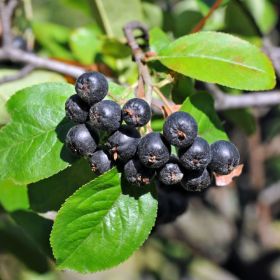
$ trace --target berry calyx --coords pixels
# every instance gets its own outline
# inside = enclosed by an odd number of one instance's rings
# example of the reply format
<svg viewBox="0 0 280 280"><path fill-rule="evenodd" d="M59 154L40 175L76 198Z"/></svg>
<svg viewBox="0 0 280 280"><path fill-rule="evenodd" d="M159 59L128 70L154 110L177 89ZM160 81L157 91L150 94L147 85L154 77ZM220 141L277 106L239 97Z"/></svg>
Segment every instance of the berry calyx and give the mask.
<svg viewBox="0 0 280 280"><path fill-rule="evenodd" d="M221 141L214 142L211 146L212 159L209 165L209 168L211 171L221 175L226 175L230 173L239 163L240 159L240 155L238 150L234 144L228 141L220 140Z"/></svg>
<svg viewBox="0 0 280 280"><path fill-rule="evenodd" d="M207 141L200 137L196 137L193 143L190 147L178 149L178 155L181 163L183 167L189 170L201 170L207 167L211 160L211 151L210 146Z"/></svg>
<svg viewBox="0 0 280 280"><path fill-rule="evenodd" d="M152 132L141 138L141 139L138 146L138 154L139 158L143 165L150 168L158 168L162 167L165 163L167 163L170 157L170 150L171 150L170 146L164 138L160 133Z"/></svg>
<svg viewBox="0 0 280 280"><path fill-rule="evenodd" d="M104 75L98 72L88 72L83 74L77 79L75 87L77 93L82 100L88 104L91 105L100 101L107 95L108 91L108 84L107 80Z"/></svg>
<svg viewBox="0 0 280 280"><path fill-rule="evenodd" d="M104 173L112 168L112 162L106 153L102 150L98 150L92 154L93 155L89 157L89 161L91 168L93 172L99 175Z"/></svg>
<svg viewBox="0 0 280 280"><path fill-rule="evenodd" d="M197 124L193 117L187 113L183 112L175 112L170 115L166 120L163 127L163 134L164 136L170 144L180 148L190 146L193 142L197 135L197 133L198 129Z"/></svg>
<svg viewBox="0 0 280 280"><path fill-rule="evenodd" d="M138 98L134 98L129 100L128 100L123 107L122 112L123 119L126 123L128 125L139 127L146 125L150 120L151 118L151 109L149 105L145 100Z"/></svg>
<svg viewBox="0 0 280 280"><path fill-rule="evenodd" d="M76 94L69 97L66 102L65 105L66 116L71 120L76 123L84 123L86 122L88 117L89 107L77 94Z"/></svg>
<svg viewBox="0 0 280 280"><path fill-rule="evenodd" d="M133 185L140 186L150 184L153 177L155 173L155 171L146 167L137 159L131 159L125 164L124 169L124 176L127 181L131 184Z"/></svg>
<svg viewBox="0 0 280 280"><path fill-rule="evenodd" d="M97 134L92 130L88 129L85 124L80 124L73 127L68 131L65 142L66 142L66 146L75 154L81 156L85 156L87 157L92 156L96 149L97 148L98 138Z"/></svg>
<svg viewBox="0 0 280 280"><path fill-rule="evenodd" d="M89 113L90 125L94 127L95 129L105 131L109 133L116 131L119 128L121 124L121 108L116 102L109 100L103 100L93 105L90 109Z"/></svg>
<svg viewBox="0 0 280 280"><path fill-rule="evenodd" d="M124 163L128 161L129 159L133 158L136 153L138 144L141 137L139 133L135 128L123 125L116 131L110 136L105 144L105 146L110 155L113 159L114 161L118 160Z"/></svg>
<svg viewBox="0 0 280 280"><path fill-rule="evenodd" d="M164 165L160 170L158 173L158 178L163 184L168 185L174 185L180 183L184 175L178 163L169 161L169 162Z"/></svg>

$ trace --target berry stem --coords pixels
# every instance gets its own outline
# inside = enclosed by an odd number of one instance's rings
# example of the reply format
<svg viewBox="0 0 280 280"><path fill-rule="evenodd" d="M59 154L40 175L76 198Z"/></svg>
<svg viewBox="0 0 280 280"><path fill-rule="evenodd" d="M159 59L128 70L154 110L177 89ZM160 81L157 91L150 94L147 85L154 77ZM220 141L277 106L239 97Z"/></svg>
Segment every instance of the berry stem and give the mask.
<svg viewBox="0 0 280 280"><path fill-rule="evenodd" d="M172 114L174 111L170 104L170 102L168 100L160 90L158 87L154 86L153 87L154 92L159 96L159 98L163 101L165 108L165 110L167 114L168 115Z"/></svg>

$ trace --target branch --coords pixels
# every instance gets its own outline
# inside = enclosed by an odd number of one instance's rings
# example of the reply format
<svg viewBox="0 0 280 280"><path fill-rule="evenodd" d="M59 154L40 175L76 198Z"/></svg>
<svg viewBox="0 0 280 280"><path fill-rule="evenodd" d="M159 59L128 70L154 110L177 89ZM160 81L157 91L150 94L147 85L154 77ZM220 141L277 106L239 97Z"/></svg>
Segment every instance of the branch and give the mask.
<svg viewBox="0 0 280 280"><path fill-rule="evenodd" d="M221 91L216 85L212 84L206 84L206 89L213 94L215 101L215 106L217 110L221 110L236 109L251 107L260 107L271 106L280 104L280 91L274 90L276 91L259 92L255 92L242 95L234 96L236 95L230 95Z"/></svg>
<svg viewBox="0 0 280 280"><path fill-rule="evenodd" d="M80 67L74 66L61 62L46 58L43 58L31 53L17 49L11 48L3 48L1 49L0 50L0 61L7 60L14 62L20 62L26 64L32 65L35 68L39 68L46 69L57 72L74 77L78 77L79 76L86 71L84 69Z"/></svg>
<svg viewBox="0 0 280 280"><path fill-rule="evenodd" d="M18 4L18 1L16 0L11 0L6 4L5 5L5 0L0 0L0 14L2 26L2 40L3 46L9 47L12 43L11 23L12 17L15 9Z"/></svg>
<svg viewBox="0 0 280 280"><path fill-rule="evenodd" d="M5 83L14 81L22 78L26 76L34 70L34 66L30 64L28 64L25 66L15 74L13 75L7 76L3 76L5 77L0 78L0 85Z"/></svg>

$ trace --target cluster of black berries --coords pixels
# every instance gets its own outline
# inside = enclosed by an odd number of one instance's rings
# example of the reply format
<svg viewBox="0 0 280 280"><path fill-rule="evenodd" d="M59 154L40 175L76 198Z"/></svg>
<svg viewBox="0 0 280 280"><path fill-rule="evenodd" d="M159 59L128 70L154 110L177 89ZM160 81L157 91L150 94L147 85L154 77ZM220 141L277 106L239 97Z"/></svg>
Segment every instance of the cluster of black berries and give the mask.
<svg viewBox="0 0 280 280"><path fill-rule="evenodd" d="M98 72L90 72L82 75L76 80L76 94L70 97L66 103L66 116L77 124L69 130L66 139L67 146L77 155L87 157L94 172L101 174L109 170L114 164L120 167L124 177L130 184L138 186L149 184L155 176L162 185L181 185L186 191L200 191L206 189L212 182L212 173L225 175L230 173L239 163L239 152L232 142L224 141L218 141L209 146L207 141L197 135L198 131L197 123L192 116L184 112L176 112L170 115L166 120L163 127L163 134L156 132L151 132L142 137L137 129L147 124L151 118L151 108L144 99L134 98L127 101L122 108L116 102L109 100L103 100L108 93L108 84L106 78ZM177 155L171 155L171 145L177 148Z"/></svg>

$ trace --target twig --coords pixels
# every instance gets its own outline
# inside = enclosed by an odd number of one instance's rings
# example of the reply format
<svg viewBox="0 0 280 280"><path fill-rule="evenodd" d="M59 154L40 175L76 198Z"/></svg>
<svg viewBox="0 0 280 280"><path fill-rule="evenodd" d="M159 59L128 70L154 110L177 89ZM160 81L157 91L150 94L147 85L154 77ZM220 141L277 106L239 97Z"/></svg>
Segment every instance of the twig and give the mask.
<svg viewBox="0 0 280 280"><path fill-rule="evenodd" d="M46 69L57 72L74 77L77 77L86 71L83 68L71 65L61 62L46 58L43 58L31 53L17 49L11 48L6 49L2 48L1 50L0 48L0 61L6 60L14 62L19 62L32 65L33 67L38 68Z"/></svg>
<svg viewBox="0 0 280 280"><path fill-rule="evenodd" d="M214 12L221 4L223 0L216 0L216 1L212 6L208 13L204 16L192 30L191 33L194 33L200 31L204 26L209 18Z"/></svg>
<svg viewBox="0 0 280 280"><path fill-rule="evenodd" d="M260 107L271 106L280 104L280 91L276 90L275 91L259 92L254 92L246 94L240 95L232 95L222 92L216 85L212 84L206 84L206 89L213 94L215 101L215 108L218 110L238 109L242 108L255 107Z"/></svg>
<svg viewBox="0 0 280 280"><path fill-rule="evenodd" d="M163 103L167 110L167 114L170 115L172 112L173 114L173 109L170 105L170 103L160 90L160 89L154 86L153 89L155 92L163 102Z"/></svg>
<svg viewBox="0 0 280 280"><path fill-rule="evenodd" d="M10 0L5 6L5 2L4 0L0 0L0 12L2 27L2 38L3 46L9 47L12 43L11 23L11 19L18 2L17 0Z"/></svg>
<svg viewBox="0 0 280 280"><path fill-rule="evenodd" d="M17 80L22 78L26 76L33 71L35 67L31 64L28 64L25 66L16 73L17 74L2 77L1 79L0 77L0 85L5 83Z"/></svg>
<svg viewBox="0 0 280 280"><path fill-rule="evenodd" d="M147 27L141 23L137 21L132 21L125 25L123 29L128 44L132 51L132 54L136 64L137 64L138 68L139 76L139 84L137 94L139 96L141 96L141 86L144 85L146 89L145 96L146 101L150 104L151 104L152 98L152 82L148 67L147 66L144 61L145 56L143 51L137 42L135 37L133 33L134 30L141 30L143 34L142 35L146 43L149 39L149 33L148 35Z"/></svg>

